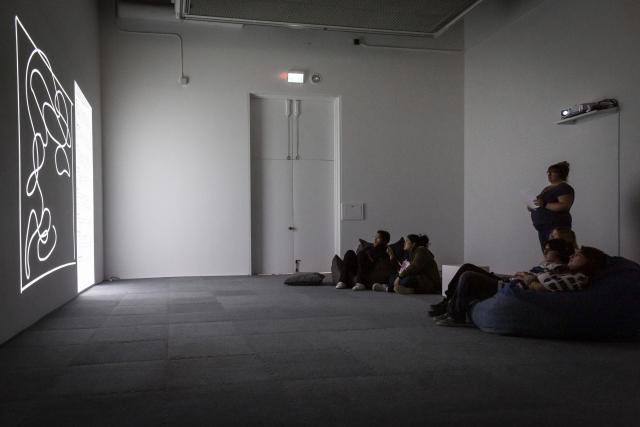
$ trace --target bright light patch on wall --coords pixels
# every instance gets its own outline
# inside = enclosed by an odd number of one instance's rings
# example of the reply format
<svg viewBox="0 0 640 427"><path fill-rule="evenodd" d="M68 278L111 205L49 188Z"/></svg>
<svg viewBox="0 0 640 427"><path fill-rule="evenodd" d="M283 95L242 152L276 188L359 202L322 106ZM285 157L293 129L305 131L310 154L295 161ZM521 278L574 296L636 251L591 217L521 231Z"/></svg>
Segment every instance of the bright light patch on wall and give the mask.
<svg viewBox="0 0 640 427"><path fill-rule="evenodd" d="M95 284L94 239L94 217L93 150L92 108L77 83L74 81L75 103L75 111L76 189L77 271L77 279L78 293Z"/></svg>
<svg viewBox="0 0 640 427"><path fill-rule="evenodd" d="M287 81L290 83L296 83L300 84L304 83L304 72L300 71L289 71L287 75Z"/></svg>
<svg viewBox="0 0 640 427"><path fill-rule="evenodd" d="M35 43L17 16L15 22L18 129L19 212L18 217L20 264L20 293L55 272L75 264L75 209L73 179L73 102L57 77L47 56Z"/></svg>

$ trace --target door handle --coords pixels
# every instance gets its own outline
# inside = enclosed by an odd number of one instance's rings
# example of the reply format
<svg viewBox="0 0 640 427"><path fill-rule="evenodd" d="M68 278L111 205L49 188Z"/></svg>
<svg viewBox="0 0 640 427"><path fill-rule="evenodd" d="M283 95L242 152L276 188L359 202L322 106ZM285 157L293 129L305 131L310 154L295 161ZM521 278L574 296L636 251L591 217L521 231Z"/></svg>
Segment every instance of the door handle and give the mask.
<svg viewBox="0 0 640 427"><path fill-rule="evenodd" d="M293 231L297 229L296 228L292 226L289 226L288 229L289 230Z"/></svg>
<svg viewBox="0 0 640 427"><path fill-rule="evenodd" d="M295 262L295 271L297 274L300 270L300 264L301 260L300 259L296 259Z"/></svg>

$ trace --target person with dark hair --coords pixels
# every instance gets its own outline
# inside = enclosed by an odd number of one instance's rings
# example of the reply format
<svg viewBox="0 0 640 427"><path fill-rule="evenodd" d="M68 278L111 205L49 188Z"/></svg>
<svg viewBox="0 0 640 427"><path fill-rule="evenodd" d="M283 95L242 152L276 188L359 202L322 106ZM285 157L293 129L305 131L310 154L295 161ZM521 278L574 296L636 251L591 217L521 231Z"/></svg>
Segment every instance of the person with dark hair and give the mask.
<svg viewBox="0 0 640 427"><path fill-rule="evenodd" d="M603 252L598 249L586 246L576 250L571 257L567 266L569 270L562 272L545 272L535 275L524 273L521 276L524 282L524 288L542 292L575 291L586 289L589 283L589 279L606 265L608 256Z"/></svg>
<svg viewBox="0 0 640 427"><path fill-rule="evenodd" d="M343 260L336 256L333 261L332 270L339 271L339 277L336 285L336 289L345 289L350 288L355 291L365 290L371 285L369 276L375 266L379 262L389 262L389 258L387 254L387 250L390 239L390 233L384 230L378 230L371 246L365 248L358 253L350 250L345 253Z"/></svg>
<svg viewBox="0 0 640 427"><path fill-rule="evenodd" d="M576 250L570 258L566 270L558 271L547 271L536 274L525 272L516 273L516 278L521 281L523 288L535 292L557 292L580 291L588 287L590 278L605 267L608 257L605 253L597 249L589 247L583 247ZM449 304L447 314L437 319L436 324L440 326L468 326L467 315L470 307L477 302L491 297L496 293L499 286L499 281L473 272L468 272L463 274L457 287L455 296Z"/></svg>
<svg viewBox="0 0 640 427"><path fill-rule="evenodd" d="M543 247L553 229L559 227L566 227L571 228L572 222L570 211L575 198L575 190L567 183L570 167L568 162L565 161L548 166L547 175L550 185L543 189L534 202L537 207L535 209L528 207L534 227L538 232L541 249Z"/></svg>
<svg viewBox="0 0 640 427"><path fill-rule="evenodd" d="M440 290L440 277L434 257L433 253L428 249L429 239L426 235L409 234L405 239L404 250L407 255L407 259L399 265L399 271L397 275L393 275L390 281L389 285L377 283L373 285L372 290L377 291L394 291L400 294L427 293L438 293ZM398 264L398 261L392 251L388 250L389 259Z"/></svg>
<svg viewBox="0 0 640 427"><path fill-rule="evenodd" d="M570 242L559 239L551 239L545 243L543 251L544 255L544 261L540 264L532 268L527 272L518 272L508 281L505 284L511 283L522 288L527 288L524 277L532 277L544 273L563 273L568 271L567 265L571 257L576 250Z"/></svg>
<svg viewBox="0 0 640 427"><path fill-rule="evenodd" d="M577 249L579 246L577 242L577 238L575 232L571 228L567 227L555 227L549 235L549 239L559 239L564 240L568 242L572 245L574 249Z"/></svg>

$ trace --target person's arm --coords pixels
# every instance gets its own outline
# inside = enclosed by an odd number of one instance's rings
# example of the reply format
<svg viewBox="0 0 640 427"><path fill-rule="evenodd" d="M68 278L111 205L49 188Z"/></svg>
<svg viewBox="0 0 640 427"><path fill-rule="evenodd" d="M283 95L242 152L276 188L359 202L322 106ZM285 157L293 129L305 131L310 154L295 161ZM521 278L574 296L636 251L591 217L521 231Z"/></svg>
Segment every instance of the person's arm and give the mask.
<svg viewBox="0 0 640 427"><path fill-rule="evenodd" d="M565 212L569 211L572 205L574 200L574 196L570 194L558 196L558 202L551 203L547 203L544 207L548 210L556 212Z"/></svg>
<svg viewBox="0 0 640 427"><path fill-rule="evenodd" d="M587 288L589 279L586 275L580 273L574 274L555 274L547 272L537 275L537 281L549 291L579 291Z"/></svg>
<svg viewBox="0 0 640 427"><path fill-rule="evenodd" d="M423 251L418 250L414 258L411 262L409 266L399 274L401 278L420 274L424 271L424 267L428 261L424 255Z"/></svg>
<svg viewBox="0 0 640 427"><path fill-rule="evenodd" d="M538 292L546 292L549 290L548 289L544 287L541 283L536 280L535 280L530 283L529 283L527 288L530 290Z"/></svg>
<svg viewBox="0 0 640 427"><path fill-rule="evenodd" d="M393 250L389 245L387 248L387 253L392 264L397 268L398 268L401 266L401 262L400 261L396 256Z"/></svg>

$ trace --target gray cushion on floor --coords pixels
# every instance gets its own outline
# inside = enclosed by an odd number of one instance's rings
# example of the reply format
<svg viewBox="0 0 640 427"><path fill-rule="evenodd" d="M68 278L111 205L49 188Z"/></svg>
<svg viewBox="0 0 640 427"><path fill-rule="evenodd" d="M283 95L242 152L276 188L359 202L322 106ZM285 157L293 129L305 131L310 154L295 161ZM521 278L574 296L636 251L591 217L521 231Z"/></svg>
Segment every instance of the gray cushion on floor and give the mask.
<svg viewBox="0 0 640 427"><path fill-rule="evenodd" d="M287 278L284 282L284 284L292 286L307 286L324 285L323 280L325 276L323 274L315 272L305 272L301 273L297 273Z"/></svg>

